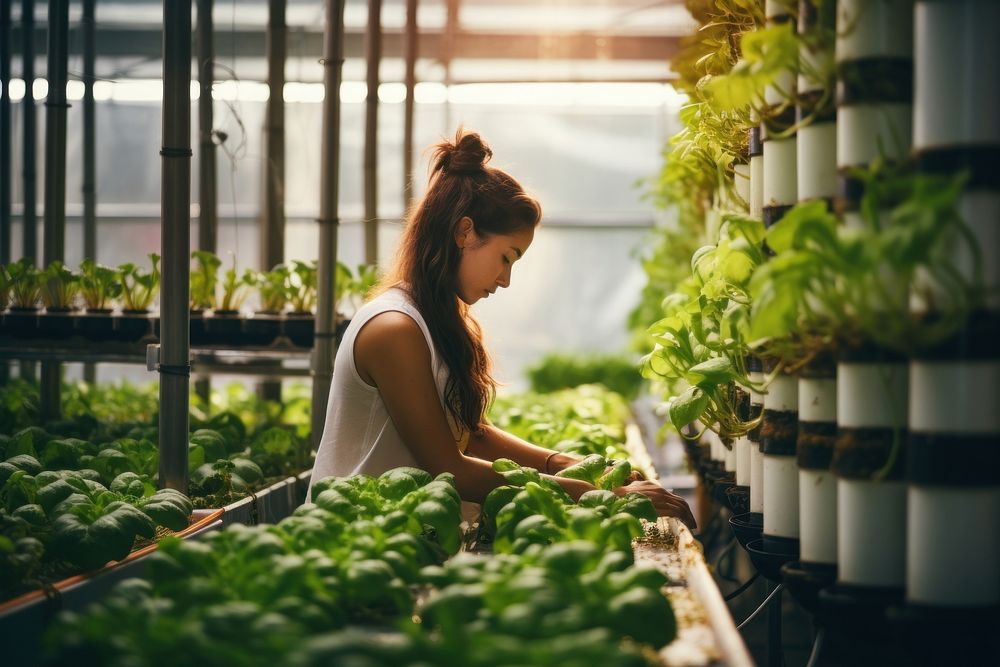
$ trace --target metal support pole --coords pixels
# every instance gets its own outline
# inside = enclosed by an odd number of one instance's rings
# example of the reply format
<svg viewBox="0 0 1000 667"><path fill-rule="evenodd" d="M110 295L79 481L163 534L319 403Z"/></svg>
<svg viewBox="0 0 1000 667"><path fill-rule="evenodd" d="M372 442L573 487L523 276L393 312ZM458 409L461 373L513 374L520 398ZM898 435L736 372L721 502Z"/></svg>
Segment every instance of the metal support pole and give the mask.
<svg viewBox="0 0 1000 667"><path fill-rule="evenodd" d="M190 201L191 142L190 93L192 48L191 41L191 0L174 0L164 4L161 210L162 214L161 233L162 260L160 373L159 470L159 485L186 492L188 483L189 381L190 372L189 311Z"/></svg>
<svg viewBox="0 0 1000 667"><path fill-rule="evenodd" d="M213 140L213 95L214 73L213 12L214 0L197 0L197 36L200 92L199 101L199 200L200 205L198 246L200 250L217 252L217 185L216 146Z"/></svg>
<svg viewBox="0 0 1000 667"><path fill-rule="evenodd" d="M48 83L48 93L45 104L46 111L45 162L45 198L44 219L43 262L46 266L54 260L64 260L65 230L67 115L68 105L66 95L68 52L68 0L49 0L49 36L47 73Z"/></svg>
<svg viewBox="0 0 1000 667"><path fill-rule="evenodd" d="M11 245L12 211L12 164L13 152L12 148L11 109L10 95L12 24L10 0L0 0L0 263L7 264L12 260Z"/></svg>
<svg viewBox="0 0 1000 667"><path fill-rule="evenodd" d="M94 93L96 46L95 5L97 0L83 0L82 26L83 30L83 80L84 84L83 109L83 218L84 258L96 260L96 123Z"/></svg>
<svg viewBox="0 0 1000 667"><path fill-rule="evenodd" d="M404 111L403 154L404 163L403 167L404 193L403 209L404 215L408 212L413 200L413 134L415 101L414 96L416 79L415 74L415 68L418 52L417 0L406 0L406 18L404 42L405 62L405 72L404 76L406 92Z"/></svg>
<svg viewBox="0 0 1000 667"><path fill-rule="evenodd" d="M339 92L341 86L344 57L344 12L345 0L326 0L326 18L323 61L325 94L323 105L320 200L320 232L317 311L315 339L312 362L311 445L318 447L324 426L333 369L334 350L336 343L334 336L335 327L334 298L336 283L337 241L339 221L339 194L340 114L341 108Z"/></svg>
<svg viewBox="0 0 1000 667"><path fill-rule="evenodd" d="M22 0L22 26L21 33L23 58L22 64L25 93L22 102L23 153L22 168L23 195L22 230L23 256L30 258L34 262L38 262L37 223L36 209L37 197L36 153L37 119L36 107L33 92L33 86L35 78L34 19L34 0Z"/></svg>
<svg viewBox="0 0 1000 667"><path fill-rule="evenodd" d="M444 51L441 57L444 67L444 84L448 91L453 84L452 69L452 62L456 50L455 46L459 15L459 0L446 0L446 20L444 37L441 42ZM452 110L450 96L445 98L444 109L445 114L444 119L446 135L450 135L453 130Z"/></svg>
<svg viewBox="0 0 1000 667"><path fill-rule="evenodd" d="M377 157L378 143L377 139L378 109L379 68L381 55L381 0L368 0L368 21L365 36L365 48L367 67L367 85L364 160L364 191L365 261L372 266L378 263L378 220Z"/></svg>
<svg viewBox="0 0 1000 667"><path fill-rule="evenodd" d="M285 0L269 0L269 20L266 39L269 95L265 124L265 202L261 241L261 270L267 270L284 261L284 234L285 228L284 193L285 165L284 108L283 91L285 80L286 45Z"/></svg>
<svg viewBox="0 0 1000 667"><path fill-rule="evenodd" d="M43 264L47 266L55 261L65 261L66 150L67 144L67 108L66 88L68 77L68 0L49 0L49 39L47 65L48 93L46 100L45 177L45 198L43 252ZM40 411L46 420L58 419L60 415L60 391L61 365L57 362L46 361L41 364Z"/></svg>

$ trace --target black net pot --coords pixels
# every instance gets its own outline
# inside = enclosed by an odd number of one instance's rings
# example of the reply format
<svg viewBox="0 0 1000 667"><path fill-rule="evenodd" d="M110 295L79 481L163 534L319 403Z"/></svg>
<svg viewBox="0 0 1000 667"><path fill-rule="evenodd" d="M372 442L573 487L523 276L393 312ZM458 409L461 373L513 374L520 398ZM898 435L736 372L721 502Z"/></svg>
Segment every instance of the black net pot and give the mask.
<svg viewBox="0 0 1000 667"><path fill-rule="evenodd" d="M38 307L26 308L11 307L4 317L4 329L6 334L19 338L35 338L38 334L38 317L39 311Z"/></svg>
<svg viewBox="0 0 1000 667"><path fill-rule="evenodd" d="M903 604L903 590L899 588L881 588L853 586L836 582L818 593L818 608L815 619L816 624L827 628L822 652L833 661L825 664L878 665L912 665L903 656L903 649L893 635L893 628L889 620L889 609ZM939 664L962 664L947 661Z"/></svg>
<svg viewBox="0 0 1000 667"><path fill-rule="evenodd" d="M770 581L780 583L782 579L781 567L787 563L798 559L798 549L776 547L773 541L767 537L764 537L747 542L746 550L750 557L752 563L759 573Z"/></svg>
<svg viewBox="0 0 1000 667"><path fill-rule="evenodd" d="M88 340L97 341L108 341L114 339L114 325L111 309L94 309L88 308L82 313L76 315L75 320L77 333Z"/></svg>
<svg viewBox="0 0 1000 667"><path fill-rule="evenodd" d="M811 614L816 614L819 606L819 591L836 583L837 569L836 564L813 563L796 560L782 566L781 571L786 587L798 603Z"/></svg>
<svg viewBox="0 0 1000 667"><path fill-rule="evenodd" d="M756 512L749 512L732 516L729 520L730 525L737 540L742 547L746 549L749 542L761 538L763 527L763 514Z"/></svg>
<svg viewBox="0 0 1000 667"><path fill-rule="evenodd" d="M204 317L205 330L209 344L220 345L242 345L242 319L239 312L234 310L229 311L215 310L210 317Z"/></svg>
<svg viewBox="0 0 1000 667"><path fill-rule="evenodd" d="M750 506L750 488L747 486L738 486L734 484L725 489L725 505L734 515L748 513Z"/></svg>
<svg viewBox="0 0 1000 667"><path fill-rule="evenodd" d="M46 308L46 310L38 315L38 335L43 338L55 340L63 340L72 336L75 332L75 320L73 308Z"/></svg>
<svg viewBox="0 0 1000 667"><path fill-rule="evenodd" d="M338 319L336 327L336 341L338 345L341 341L346 331L350 324L351 321L348 317L343 319Z"/></svg>
<svg viewBox="0 0 1000 667"><path fill-rule="evenodd" d="M269 346L282 334L282 318L278 313L256 312L252 316L244 318L242 324L243 344L259 346Z"/></svg>
<svg viewBox="0 0 1000 667"><path fill-rule="evenodd" d="M284 332L286 337L296 346L309 348L313 346L314 342L315 328L315 319L312 313L299 313L293 312L287 314L284 320Z"/></svg>
<svg viewBox="0 0 1000 667"><path fill-rule="evenodd" d="M903 648L904 658L910 665L980 665L995 664L1000 651L1000 634L996 631L1000 626L1000 606L954 608L906 603L888 608L887 616L895 643Z"/></svg>
<svg viewBox="0 0 1000 667"><path fill-rule="evenodd" d="M154 335L153 319L148 310L127 310L113 317L114 335L116 340L127 342L137 342L144 339L151 339Z"/></svg>

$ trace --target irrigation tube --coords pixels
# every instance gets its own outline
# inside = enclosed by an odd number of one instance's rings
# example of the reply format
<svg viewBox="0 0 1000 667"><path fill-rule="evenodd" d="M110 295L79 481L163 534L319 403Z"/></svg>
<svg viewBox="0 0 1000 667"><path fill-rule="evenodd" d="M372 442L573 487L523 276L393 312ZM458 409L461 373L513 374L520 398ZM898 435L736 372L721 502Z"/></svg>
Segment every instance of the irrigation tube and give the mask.
<svg viewBox="0 0 1000 667"><path fill-rule="evenodd" d="M777 585L773 591L768 595L758 608L751 613L744 621L737 626L737 630L740 631L747 624L757 617L761 612L767 608L772 599L784 589L784 584L782 583Z"/></svg>
<svg viewBox="0 0 1000 667"><path fill-rule="evenodd" d="M815 667L818 661L822 646L825 634L825 629L821 629L817 632L810 656L808 661L806 667Z"/></svg>
<svg viewBox="0 0 1000 667"><path fill-rule="evenodd" d="M728 602L739 596L748 589L756 581L759 576L759 572L755 572L748 580L736 589L725 596L724 600Z"/></svg>

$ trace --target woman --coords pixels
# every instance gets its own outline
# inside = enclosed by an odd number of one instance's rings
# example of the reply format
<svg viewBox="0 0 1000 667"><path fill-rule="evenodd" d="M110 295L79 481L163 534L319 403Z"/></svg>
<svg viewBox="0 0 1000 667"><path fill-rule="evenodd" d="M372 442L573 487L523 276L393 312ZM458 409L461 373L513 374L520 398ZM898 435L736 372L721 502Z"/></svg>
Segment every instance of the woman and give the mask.
<svg viewBox="0 0 1000 667"><path fill-rule="evenodd" d="M511 176L486 164L493 153L478 134L459 130L454 143L446 141L436 145L429 189L412 212L401 239L394 268L383 282L378 295L356 312L339 345L324 432L314 466L313 479L362 473L377 475L396 466L416 466L432 473L453 472L462 499L478 503L505 480L491 469L492 460L504 457L551 475L576 462L573 457L534 446L489 424L485 415L496 388L479 326L469 311L471 305L510 284L513 265L528 251L541 216L540 206ZM615 493L636 492L649 496L660 515L676 516L693 526L694 521L684 500L652 482L639 480L617 489ZM574 499L593 487L584 481L554 477Z"/></svg>

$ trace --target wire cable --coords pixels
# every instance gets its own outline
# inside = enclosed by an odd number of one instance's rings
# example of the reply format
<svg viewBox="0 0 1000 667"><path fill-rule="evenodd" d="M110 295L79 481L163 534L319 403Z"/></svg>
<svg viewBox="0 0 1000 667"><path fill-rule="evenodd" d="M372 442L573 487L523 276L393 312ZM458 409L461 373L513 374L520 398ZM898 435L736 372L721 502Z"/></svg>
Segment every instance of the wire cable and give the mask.
<svg viewBox="0 0 1000 667"><path fill-rule="evenodd" d="M816 635L811 653L808 661L806 667L815 667L818 661L818 659L822 646L825 635L825 628L821 628Z"/></svg>
<svg viewBox="0 0 1000 667"><path fill-rule="evenodd" d="M725 596L724 600L728 602L737 597L747 590L757 579L759 576L759 572L755 572L748 580L736 589Z"/></svg>
<svg viewBox="0 0 1000 667"><path fill-rule="evenodd" d="M784 584L782 583L777 585L775 589L768 595L758 608L754 611L741 623L737 626L737 630L740 631L747 624L755 618L767 607L774 597L784 589Z"/></svg>

